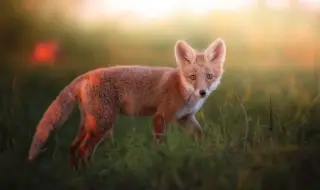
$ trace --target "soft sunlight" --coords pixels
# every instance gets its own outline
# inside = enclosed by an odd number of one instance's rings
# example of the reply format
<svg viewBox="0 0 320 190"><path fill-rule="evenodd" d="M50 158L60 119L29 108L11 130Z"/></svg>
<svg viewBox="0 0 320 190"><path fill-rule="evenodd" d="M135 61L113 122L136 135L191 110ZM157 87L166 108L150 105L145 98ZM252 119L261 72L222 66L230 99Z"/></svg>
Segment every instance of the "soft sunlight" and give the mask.
<svg viewBox="0 0 320 190"><path fill-rule="evenodd" d="M234 10L243 8L251 6L254 0L205 0L161 0L162 1L156 0L90 0L92 1L87 0L84 6L83 14L89 17L95 17L95 15L101 15L116 16L123 13L132 13L144 18L156 18L165 17L173 13L178 12L186 12L191 14L202 15L215 10Z"/></svg>
<svg viewBox="0 0 320 190"><path fill-rule="evenodd" d="M255 0L84 0L78 13L79 17L84 20L93 20L107 18L121 18L125 15L134 18L137 16L144 19L164 18L179 12L196 16L203 16L212 11L231 11L245 9L253 6L258 2ZM266 0L267 6L274 8L287 8L290 4L290 0ZM301 6L306 8L310 7L313 9L319 10L320 0L298 0Z"/></svg>

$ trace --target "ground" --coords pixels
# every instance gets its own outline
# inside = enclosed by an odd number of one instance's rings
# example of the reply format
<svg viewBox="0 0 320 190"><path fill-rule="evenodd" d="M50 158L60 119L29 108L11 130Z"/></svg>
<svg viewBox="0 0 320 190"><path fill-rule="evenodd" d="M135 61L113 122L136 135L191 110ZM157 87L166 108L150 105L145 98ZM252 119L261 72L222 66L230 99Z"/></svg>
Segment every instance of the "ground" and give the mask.
<svg viewBox="0 0 320 190"><path fill-rule="evenodd" d="M92 163L89 170L85 172L75 172L68 164L68 147L76 133L79 121L79 111L75 112L69 121L53 134L48 143L47 149L35 163L27 163L27 152L37 123L50 102L58 93L74 76L66 75L62 77L45 77L39 74L22 74L16 77L15 85L11 85L14 77L9 75L2 85L3 89L1 117L2 133L2 152L0 158L0 178L1 186L5 189L126 189L271 189L319 189L320 169L317 162L320 158L319 143L320 139L318 126L320 113L319 104L319 81L305 73L297 71L258 72L254 75L247 75L247 71L231 70L225 74L220 87L213 93L197 116L204 129L204 136L195 142L187 136L186 132L177 126L170 126L164 143L156 147L152 143L151 118L135 118L123 117L117 122L114 145L107 139L102 143L92 159Z"/></svg>

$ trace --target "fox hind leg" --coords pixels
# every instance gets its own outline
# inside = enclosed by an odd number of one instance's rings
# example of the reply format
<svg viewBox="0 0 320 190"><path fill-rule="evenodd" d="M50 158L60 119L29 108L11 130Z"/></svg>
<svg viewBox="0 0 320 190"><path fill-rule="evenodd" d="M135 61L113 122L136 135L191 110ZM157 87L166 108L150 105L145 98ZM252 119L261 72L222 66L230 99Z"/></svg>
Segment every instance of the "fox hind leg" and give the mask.
<svg viewBox="0 0 320 190"><path fill-rule="evenodd" d="M70 147L70 158L71 164L76 171L80 167L84 169L87 167L89 158L91 153L95 150L99 143L103 140L105 136L112 128L116 119L117 113L107 114L104 118L99 118L98 122L97 119L91 115L87 113L84 124L81 128L76 138Z"/></svg>
<svg viewBox="0 0 320 190"><path fill-rule="evenodd" d="M87 136L89 138L86 138L84 142L80 145L79 149L81 156L80 162L81 168L86 169L89 164L90 157L94 154L95 150L102 141L111 127L108 124L108 126L100 130L94 131L90 131Z"/></svg>
<svg viewBox="0 0 320 190"><path fill-rule="evenodd" d="M77 170L77 159L79 155L78 154L78 149L82 141L86 138L86 134L84 132L84 128L82 125L78 134L75 139L71 145L69 149L69 162L72 167L76 170Z"/></svg>
<svg viewBox="0 0 320 190"><path fill-rule="evenodd" d="M98 146L103 140L104 139L106 138L111 141L111 144L114 144L113 136L113 132L114 124L111 128L107 128L106 132L102 133L104 134L104 137L101 137L100 141L97 142L96 145L95 147L94 145L91 155L89 155L89 159L91 160L92 158L90 157L94 155L96 150Z"/></svg>
<svg viewBox="0 0 320 190"><path fill-rule="evenodd" d="M80 106L81 115L81 119L79 127L79 130L77 135L72 143L69 148L69 164L76 170L78 159L78 153L79 153L78 149L79 147L86 137L85 128L85 115Z"/></svg>
<svg viewBox="0 0 320 190"><path fill-rule="evenodd" d="M69 149L69 160L70 164L73 168L73 169L77 170L79 169L78 167L79 163L79 159L81 156L81 151L80 153L79 148L82 143L87 141L88 137L88 133L86 133L84 125L82 125L78 134L75 139L71 145Z"/></svg>
<svg viewBox="0 0 320 190"><path fill-rule="evenodd" d="M104 129L94 131L88 130L84 127L83 127L82 131L80 131L74 142L70 147L70 163L72 167L76 170L79 170L80 168L85 169L89 163L88 160L89 162L90 153L93 153L95 149L96 149L98 145L103 139L107 133L107 132L112 127L108 127L111 125L107 125L109 126L102 128Z"/></svg>

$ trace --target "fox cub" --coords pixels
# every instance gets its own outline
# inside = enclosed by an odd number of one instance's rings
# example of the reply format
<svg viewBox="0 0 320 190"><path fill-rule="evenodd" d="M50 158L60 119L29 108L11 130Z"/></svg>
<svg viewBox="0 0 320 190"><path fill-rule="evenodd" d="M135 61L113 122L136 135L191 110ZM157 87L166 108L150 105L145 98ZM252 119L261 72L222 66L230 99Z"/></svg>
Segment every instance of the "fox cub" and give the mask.
<svg viewBox="0 0 320 190"><path fill-rule="evenodd" d="M174 50L177 67L173 68L167 67L129 66L117 66L106 68L101 68L90 71L74 79L69 85L65 87L47 109L37 127L29 152L28 159L31 161L35 159L46 142L51 132L56 128L65 122L77 103L79 106L81 114L81 120L78 133L69 150L70 163L76 170L81 166L86 166L89 155L114 125L119 114L130 116L153 116L153 122L155 139L165 132L165 127L168 122L176 122L183 126L189 125L193 128L196 135L200 135L202 131L201 127L195 116L208 97L218 86L223 73L223 65L225 61L226 53L226 47L224 41L218 38L209 45L206 50L202 52L198 52L184 41L178 40L175 45Z"/></svg>

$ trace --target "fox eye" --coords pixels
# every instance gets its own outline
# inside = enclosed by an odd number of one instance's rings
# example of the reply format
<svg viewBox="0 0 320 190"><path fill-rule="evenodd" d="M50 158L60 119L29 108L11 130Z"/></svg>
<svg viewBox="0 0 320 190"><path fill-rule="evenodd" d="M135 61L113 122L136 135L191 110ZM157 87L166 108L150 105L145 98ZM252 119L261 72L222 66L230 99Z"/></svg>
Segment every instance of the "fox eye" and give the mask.
<svg viewBox="0 0 320 190"><path fill-rule="evenodd" d="M213 77L213 75L211 74L207 74L207 79L212 79Z"/></svg>
<svg viewBox="0 0 320 190"><path fill-rule="evenodd" d="M192 80L195 80L196 79L196 75L192 75L188 77Z"/></svg>

